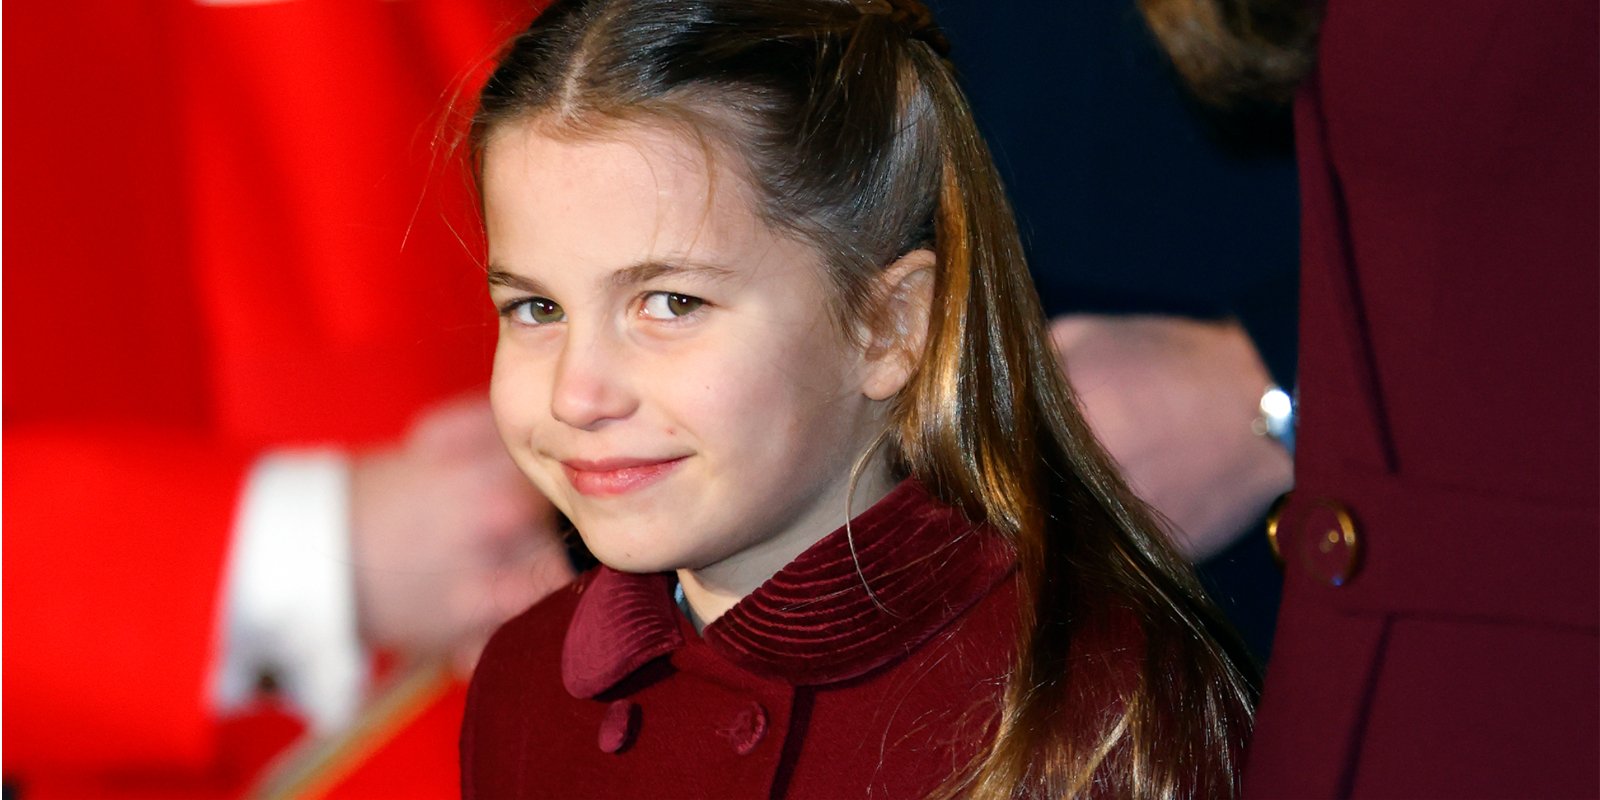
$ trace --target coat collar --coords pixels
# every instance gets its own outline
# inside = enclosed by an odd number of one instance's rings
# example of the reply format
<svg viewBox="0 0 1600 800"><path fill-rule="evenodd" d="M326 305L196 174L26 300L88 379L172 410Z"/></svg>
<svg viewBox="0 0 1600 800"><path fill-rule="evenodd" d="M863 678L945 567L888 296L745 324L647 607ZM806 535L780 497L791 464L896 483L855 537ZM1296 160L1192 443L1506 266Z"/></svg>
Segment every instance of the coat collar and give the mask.
<svg viewBox="0 0 1600 800"><path fill-rule="evenodd" d="M1015 557L1009 545L989 527L969 521L961 512L934 499L920 483L908 479L845 527L828 534L703 630L703 640L714 652L745 669L800 685L826 684L857 677L903 657L966 611L1012 571ZM565 687L575 697L590 698L605 692L647 663L681 648L691 636L671 595L676 577L670 574L628 574L600 566L579 599L563 645L562 672Z"/></svg>

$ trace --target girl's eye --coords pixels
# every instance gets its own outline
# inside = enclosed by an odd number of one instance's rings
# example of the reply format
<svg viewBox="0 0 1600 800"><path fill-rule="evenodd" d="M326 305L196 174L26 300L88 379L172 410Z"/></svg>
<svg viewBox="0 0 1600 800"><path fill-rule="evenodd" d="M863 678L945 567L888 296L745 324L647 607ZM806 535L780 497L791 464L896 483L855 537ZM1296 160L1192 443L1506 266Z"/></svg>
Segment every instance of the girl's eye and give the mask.
<svg viewBox="0 0 1600 800"><path fill-rule="evenodd" d="M704 301L699 298L687 295L665 292L654 292L645 296L642 308L643 315L655 319L672 319L686 316L693 313L704 305Z"/></svg>
<svg viewBox="0 0 1600 800"><path fill-rule="evenodd" d="M531 297L514 302L503 312L515 322L523 325L536 326L564 321L565 315L560 305L549 299L540 297Z"/></svg>

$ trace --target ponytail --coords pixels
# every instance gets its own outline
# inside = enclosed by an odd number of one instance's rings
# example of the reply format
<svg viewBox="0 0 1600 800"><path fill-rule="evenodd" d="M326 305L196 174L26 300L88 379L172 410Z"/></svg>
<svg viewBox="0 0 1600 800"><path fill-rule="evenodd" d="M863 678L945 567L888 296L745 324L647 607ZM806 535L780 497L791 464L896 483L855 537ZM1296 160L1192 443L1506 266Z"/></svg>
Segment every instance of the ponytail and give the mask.
<svg viewBox="0 0 1600 800"><path fill-rule="evenodd" d="M953 795L989 798L1074 796L1090 790L1131 797L1227 797L1237 794L1238 761L1255 697L1253 665L1147 507L1128 490L1087 427L1049 346L1012 215L991 158L948 68L928 57L917 58L922 83L939 112L941 167L936 214L937 269L934 307L924 361L907 394L898 437L911 472L952 501L974 510L1013 540L1019 560L1020 640L992 748L947 790ZM1112 666L1076 658L1109 615L1130 618L1141 631L1143 656L1115 714L1097 717L1073 708L1075 687L1118 684Z"/></svg>

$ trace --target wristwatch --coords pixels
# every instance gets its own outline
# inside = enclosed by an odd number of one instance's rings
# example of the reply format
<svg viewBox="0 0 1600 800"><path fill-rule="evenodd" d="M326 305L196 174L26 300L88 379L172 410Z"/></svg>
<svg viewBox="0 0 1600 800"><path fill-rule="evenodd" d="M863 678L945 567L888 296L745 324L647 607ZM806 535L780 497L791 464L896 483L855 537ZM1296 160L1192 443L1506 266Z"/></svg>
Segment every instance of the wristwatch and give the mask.
<svg viewBox="0 0 1600 800"><path fill-rule="evenodd" d="M1271 384L1264 390L1259 402L1259 414L1252 424L1252 428L1257 435L1269 437L1279 443L1292 456L1294 452L1296 411L1297 402L1294 397L1276 384Z"/></svg>

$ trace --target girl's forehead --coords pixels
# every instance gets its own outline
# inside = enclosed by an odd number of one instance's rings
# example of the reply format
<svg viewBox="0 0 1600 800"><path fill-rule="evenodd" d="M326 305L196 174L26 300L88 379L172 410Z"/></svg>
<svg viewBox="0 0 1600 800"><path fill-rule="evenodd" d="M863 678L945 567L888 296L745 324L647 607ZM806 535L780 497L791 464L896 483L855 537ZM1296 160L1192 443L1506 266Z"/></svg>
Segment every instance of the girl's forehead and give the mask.
<svg viewBox="0 0 1600 800"><path fill-rule="evenodd" d="M751 265L762 262L781 236L755 211L752 188L734 165L735 156L699 137L690 137L670 126L620 124L597 133L577 135L541 124L522 123L496 131L488 140L482 165L484 204L492 259L510 268L523 261L531 266L541 262L619 264L651 259L684 259Z"/></svg>
<svg viewBox="0 0 1600 800"><path fill-rule="evenodd" d="M677 199L712 198L722 194L745 205L754 198L741 160L727 149L683 126L620 122L597 129L580 129L536 120L504 127L489 138L485 153L486 176L492 162L501 161L505 172L520 173L533 180L548 179L569 190L604 190L608 185Z"/></svg>

